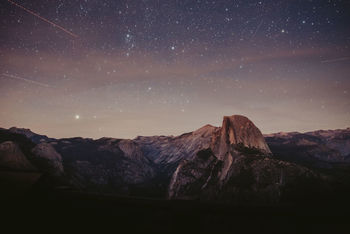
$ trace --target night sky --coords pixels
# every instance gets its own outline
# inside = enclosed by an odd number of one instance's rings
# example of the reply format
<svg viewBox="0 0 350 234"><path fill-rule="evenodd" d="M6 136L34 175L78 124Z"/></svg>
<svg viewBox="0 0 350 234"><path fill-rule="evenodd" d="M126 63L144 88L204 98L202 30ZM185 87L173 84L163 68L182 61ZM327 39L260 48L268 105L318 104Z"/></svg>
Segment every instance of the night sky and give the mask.
<svg viewBox="0 0 350 234"><path fill-rule="evenodd" d="M78 136L96 138L104 136L132 138L138 135L175 135L194 130L206 124L220 126L224 115L240 114L248 116L264 133L284 131L302 131L350 127L350 1L332 0L268 0L264 1L242 0L221 1L157 0L14 0L18 5L2 0L0 4L0 127L6 128L14 126L28 128L33 131L53 137L63 137Z"/></svg>

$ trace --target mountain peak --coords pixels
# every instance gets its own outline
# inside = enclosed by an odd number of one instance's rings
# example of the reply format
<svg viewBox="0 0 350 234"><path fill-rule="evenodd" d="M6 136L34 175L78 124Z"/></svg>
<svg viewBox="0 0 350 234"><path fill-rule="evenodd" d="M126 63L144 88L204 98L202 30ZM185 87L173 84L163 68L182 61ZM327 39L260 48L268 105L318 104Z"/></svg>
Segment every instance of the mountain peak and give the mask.
<svg viewBox="0 0 350 234"><path fill-rule="evenodd" d="M223 119L230 119L238 121L247 121L251 122L246 116L240 115L233 115L231 116L224 116Z"/></svg>
<svg viewBox="0 0 350 234"><path fill-rule="evenodd" d="M35 135L35 133L33 133L30 129L22 128L13 127L9 128L9 130L10 132L24 135L29 138Z"/></svg>
<svg viewBox="0 0 350 234"><path fill-rule="evenodd" d="M261 132L254 124L251 120L244 116L240 115L234 115L232 116L225 116L223 119L222 129L223 133L227 135L230 144L242 144L247 147L254 147L264 151L270 153L270 151L267 145Z"/></svg>
<svg viewBox="0 0 350 234"><path fill-rule="evenodd" d="M50 138L45 135L43 135L37 134L33 132L29 129L23 128L12 127L8 130L12 133L20 134L25 136L31 140L32 142L36 143L45 142L51 140L53 140L53 138Z"/></svg>
<svg viewBox="0 0 350 234"><path fill-rule="evenodd" d="M193 135L200 135L204 136L205 135L209 135L213 133L213 132L218 128L209 124L206 125L192 132Z"/></svg>
<svg viewBox="0 0 350 234"><path fill-rule="evenodd" d="M241 144L246 147L251 148L255 148L267 154L272 154L260 130L255 126L253 122L246 117L241 115L233 115L231 116L224 116L222 126L220 131L213 139L213 148L218 154L220 158L224 157L229 150L231 145L236 145Z"/></svg>

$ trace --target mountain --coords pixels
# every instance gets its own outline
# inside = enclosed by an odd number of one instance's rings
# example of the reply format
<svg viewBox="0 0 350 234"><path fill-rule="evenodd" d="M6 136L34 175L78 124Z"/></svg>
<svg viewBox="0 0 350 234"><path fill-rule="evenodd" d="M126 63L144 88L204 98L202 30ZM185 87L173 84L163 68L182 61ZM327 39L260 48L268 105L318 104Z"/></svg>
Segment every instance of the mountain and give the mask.
<svg viewBox="0 0 350 234"><path fill-rule="evenodd" d="M47 189L70 189L83 192L175 199L192 199L223 201L233 203L276 203L293 201L326 191L330 180L328 174L324 175L306 162L309 158L331 162L342 160L346 164L349 151L348 130L341 130L300 134L296 133L282 133L263 136L260 130L246 117L237 115L223 117L222 127L206 125L197 130L177 136L141 136L131 139L102 138L96 140L78 137L72 138L56 139L34 133L27 129L12 128L8 129L0 129L0 168L17 174L30 169L36 172L34 188ZM326 157L321 155L333 153Z"/></svg>
<svg viewBox="0 0 350 234"><path fill-rule="evenodd" d="M45 135L43 135L37 134L33 132L30 129L20 128L13 127L9 129L9 132L14 133L20 134L25 136L35 143L46 142L54 140L53 138L50 138Z"/></svg>
<svg viewBox="0 0 350 234"><path fill-rule="evenodd" d="M102 138L97 140L78 138L72 138L68 139L61 139L51 143L58 153L62 155L65 174L68 179L71 186L81 189L90 191L107 192L129 195L146 194L148 190L152 190L151 180L155 177L155 169L152 161L145 157L138 144L131 140L107 138Z"/></svg>
<svg viewBox="0 0 350 234"><path fill-rule="evenodd" d="M237 116L224 117L222 127L216 130L212 137L211 145L206 149L198 151L195 157L181 161L172 177L169 187L169 197L173 199L185 199L218 200L239 203L250 202L274 203L284 200L289 200L288 196L293 192L293 195L302 193L306 194L310 191L317 190L315 186L320 179L319 175L308 169L298 165L273 159L269 148L265 141L263 136L259 129L245 116ZM298 181L303 181L303 183L298 183Z"/></svg>
<svg viewBox="0 0 350 234"><path fill-rule="evenodd" d="M331 130L321 130L303 133L296 132L284 133L283 132L265 135L265 139L273 152L276 158L293 162L317 168L329 168L335 165L345 163L350 163L350 128L345 129Z"/></svg>
<svg viewBox="0 0 350 234"><path fill-rule="evenodd" d="M211 147L219 159L223 159L229 151L230 146L235 145L241 145L248 148L252 148L256 149L265 154L270 154L271 152L268 146L265 141L263 136L259 129L247 118L243 116L237 115L231 116L224 116L222 126L216 133L212 140L212 145Z"/></svg>

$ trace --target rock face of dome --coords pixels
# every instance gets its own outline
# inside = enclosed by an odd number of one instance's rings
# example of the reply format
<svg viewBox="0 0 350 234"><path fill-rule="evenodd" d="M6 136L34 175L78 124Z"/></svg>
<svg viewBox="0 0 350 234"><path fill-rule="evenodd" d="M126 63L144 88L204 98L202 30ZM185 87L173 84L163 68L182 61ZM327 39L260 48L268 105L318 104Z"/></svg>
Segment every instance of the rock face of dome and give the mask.
<svg viewBox="0 0 350 234"><path fill-rule="evenodd" d="M219 131L217 131L215 135L213 135L211 148L215 154L219 159L223 159L228 152L230 151L230 147L236 145L240 145L244 147L257 149L258 150L265 154L272 154L262 134L258 128L246 117L239 115L234 115L232 116L224 116L222 126Z"/></svg>
<svg viewBox="0 0 350 234"><path fill-rule="evenodd" d="M252 202L275 203L287 196L284 192L286 187L290 188L295 191L300 191L304 190L294 186L298 180L303 180L308 183L308 187L313 189L313 182L319 180L318 176L312 171L308 169L298 165L273 159L271 152L261 132L248 118L238 115L224 116L222 127L217 129L213 134L210 147L198 151L194 158L181 161L175 171L169 184L168 195L169 199L190 199L213 200L221 200L238 203L245 202Z"/></svg>

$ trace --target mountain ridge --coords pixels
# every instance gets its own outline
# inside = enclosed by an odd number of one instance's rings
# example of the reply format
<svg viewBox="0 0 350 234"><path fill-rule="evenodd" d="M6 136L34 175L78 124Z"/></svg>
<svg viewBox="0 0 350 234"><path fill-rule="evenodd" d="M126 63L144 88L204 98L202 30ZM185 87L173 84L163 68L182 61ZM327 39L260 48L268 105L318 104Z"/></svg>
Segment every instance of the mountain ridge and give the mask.
<svg viewBox="0 0 350 234"><path fill-rule="evenodd" d="M311 181L315 184L324 184L323 180L318 173L304 167L309 165L302 163L309 159L303 155L299 157L300 161L281 156L278 150L285 151L283 141L292 139L289 144L295 144L299 138L293 139L300 133L269 135L264 137L260 130L246 117L240 115L224 116L221 127L206 125L194 131L175 136L139 136L133 139L124 139L104 137L97 139L79 137L56 139L34 133L27 129L0 129L1 142L10 141L19 146L30 163L42 173L41 186L50 187L58 185L89 192L107 193L136 196L166 197L170 199L186 199L219 200L233 202L258 201L275 203L287 199L290 190L300 192L299 180ZM313 146L320 150L324 150L319 142L331 141L334 146L347 152L348 138L331 137L318 139L326 134L322 132L303 136L301 143L308 147ZM315 160L319 158L318 151L314 149L308 153L314 153ZM337 135L342 136L342 131L338 130ZM335 161L330 157L329 163ZM33 143L28 144L27 139Z"/></svg>

